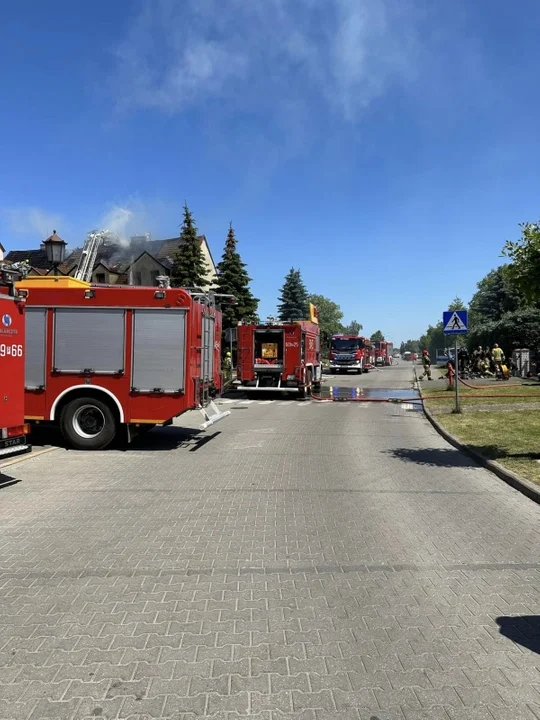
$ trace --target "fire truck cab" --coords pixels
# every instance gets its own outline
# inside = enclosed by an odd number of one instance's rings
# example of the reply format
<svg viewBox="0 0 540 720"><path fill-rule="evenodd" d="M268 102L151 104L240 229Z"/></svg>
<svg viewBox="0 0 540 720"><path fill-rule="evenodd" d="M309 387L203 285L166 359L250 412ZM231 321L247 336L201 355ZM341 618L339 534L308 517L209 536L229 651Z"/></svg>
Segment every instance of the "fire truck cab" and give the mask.
<svg viewBox="0 0 540 720"><path fill-rule="evenodd" d="M15 264L0 263L0 429L0 461L9 456L29 452L31 447L26 438L29 432L29 427L24 420L24 374L25 352L25 300L16 293L14 283L20 276Z"/></svg>
<svg viewBox="0 0 540 720"><path fill-rule="evenodd" d="M221 314L208 294L190 292L184 289L168 288L95 285L71 277L29 277L18 283L18 292L26 297L26 324L25 413L28 421L57 423L68 445L77 449L95 450L107 447L122 429L126 429L128 440L141 429L172 423L172 419L190 409L200 409L206 420L199 428L204 429L226 416L229 412L219 413L211 399L221 391Z"/></svg>
<svg viewBox="0 0 540 720"><path fill-rule="evenodd" d="M238 325L238 332L238 389L251 391L258 390L298 393L303 398L311 388L319 389L322 378L322 367L319 324L311 321L297 321L283 324L253 325Z"/></svg>
<svg viewBox="0 0 540 720"><path fill-rule="evenodd" d="M330 370L338 373L353 370L360 374L368 371L371 366L367 353L367 347L368 343L365 337L359 336L337 334L332 336L331 340L330 359Z"/></svg>

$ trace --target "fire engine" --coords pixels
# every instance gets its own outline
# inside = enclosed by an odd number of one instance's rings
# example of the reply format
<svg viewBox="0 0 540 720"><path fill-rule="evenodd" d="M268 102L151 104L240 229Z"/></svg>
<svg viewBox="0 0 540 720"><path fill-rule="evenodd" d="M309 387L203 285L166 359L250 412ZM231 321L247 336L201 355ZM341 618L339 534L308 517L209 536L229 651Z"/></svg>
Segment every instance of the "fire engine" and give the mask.
<svg viewBox="0 0 540 720"><path fill-rule="evenodd" d="M236 388L250 391L259 390L297 393L304 398L311 388L319 390L322 378L322 370L320 334L316 310L312 305L310 321L297 321L288 323L259 325L249 324L238 325L238 363L237 376L240 383Z"/></svg>
<svg viewBox="0 0 540 720"><path fill-rule="evenodd" d="M25 356L25 299L18 296L13 283L31 269L23 263L2 263L0 267L0 435L0 459L13 455L28 452L32 449L25 438L30 429L24 420L24 378Z"/></svg>
<svg viewBox="0 0 540 720"><path fill-rule="evenodd" d="M216 307L213 294L168 287L141 287L94 284L72 277L27 277L17 284L19 294L26 297L26 338L25 411L27 420L38 422L48 421L58 424L66 441L73 448L91 450L106 448L123 429L129 441L140 429L171 424L173 418L191 409L200 409L206 421L199 426L202 431L230 413L219 413L212 399L221 389L221 313Z"/></svg>
<svg viewBox="0 0 540 720"><path fill-rule="evenodd" d="M392 364L393 360L393 344L389 342L385 341L374 341L375 357L375 361L376 365L388 366Z"/></svg>
<svg viewBox="0 0 540 720"><path fill-rule="evenodd" d="M331 340L330 359L330 370L339 373L343 371L354 370L358 373L366 372L371 368L374 361L370 354L370 346L369 342L366 338L359 336L337 334L332 336Z"/></svg>

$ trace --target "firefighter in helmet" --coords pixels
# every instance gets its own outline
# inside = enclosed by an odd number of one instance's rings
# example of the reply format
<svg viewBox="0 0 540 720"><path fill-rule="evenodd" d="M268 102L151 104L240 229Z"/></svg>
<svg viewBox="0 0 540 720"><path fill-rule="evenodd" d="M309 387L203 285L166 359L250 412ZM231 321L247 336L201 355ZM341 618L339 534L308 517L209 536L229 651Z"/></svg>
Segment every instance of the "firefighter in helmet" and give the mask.
<svg viewBox="0 0 540 720"><path fill-rule="evenodd" d="M504 353L497 343L495 343L491 352L492 359L495 367L495 371L502 374L502 365L505 359Z"/></svg>
<svg viewBox="0 0 540 720"><path fill-rule="evenodd" d="M427 376L428 380L432 381L431 370L431 361L428 350L424 349L422 353L422 359L423 373L419 376L419 380L421 380Z"/></svg>

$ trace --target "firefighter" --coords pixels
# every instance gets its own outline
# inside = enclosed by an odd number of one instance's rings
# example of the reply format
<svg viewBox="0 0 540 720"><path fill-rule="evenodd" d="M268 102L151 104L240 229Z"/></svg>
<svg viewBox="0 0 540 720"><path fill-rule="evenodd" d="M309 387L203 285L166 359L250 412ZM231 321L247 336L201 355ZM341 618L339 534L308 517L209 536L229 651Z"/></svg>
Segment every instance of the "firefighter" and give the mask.
<svg viewBox="0 0 540 720"><path fill-rule="evenodd" d="M478 346L478 347L473 353L473 364L475 372L482 376L483 373L483 368L482 366L485 359L485 354L483 350L482 346Z"/></svg>
<svg viewBox="0 0 540 720"><path fill-rule="evenodd" d="M419 380L422 380L426 375L430 381L433 379L431 375L431 360L427 349L423 349L422 358L423 373L419 376Z"/></svg>
<svg viewBox="0 0 540 720"><path fill-rule="evenodd" d="M504 378L504 374L502 368L503 363L505 359L504 353L497 343L495 343L491 352L492 358L495 368L495 372L501 374Z"/></svg>

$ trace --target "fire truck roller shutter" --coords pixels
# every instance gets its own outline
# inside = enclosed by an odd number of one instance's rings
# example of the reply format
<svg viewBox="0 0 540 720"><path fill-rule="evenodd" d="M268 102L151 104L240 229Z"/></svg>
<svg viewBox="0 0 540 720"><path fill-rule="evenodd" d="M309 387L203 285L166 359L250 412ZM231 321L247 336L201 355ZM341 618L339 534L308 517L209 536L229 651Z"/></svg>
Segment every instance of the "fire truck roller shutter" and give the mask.
<svg viewBox="0 0 540 720"><path fill-rule="evenodd" d="M56 308L55 313L55 321L53 367L60 372L78 372L86 370L105 373L116 373L124 371L124 354L125 310L120 308L77 308Z"/></svg>
<svg viewBox="0 0 540 720"><path fill-rule="evenodd" d="M45 361L46 339L46 309L42 308L27 307L25 313L26 317L25 324L25 388L30 389L37 389L45 386Z"/></svg>
<svg viewBox="0 0 540 720"><path fill-rule="evenodd" d="M133 362L132 385L135 392L150 392L158 388L163 392L177 392L185 390L185 358L186 310L181 308L155 309L147 309L135 310L133 314L134 319L133 334Z"/></svg>

